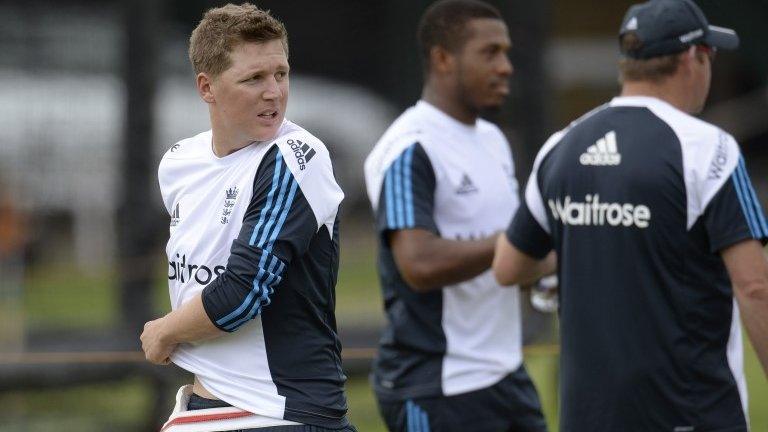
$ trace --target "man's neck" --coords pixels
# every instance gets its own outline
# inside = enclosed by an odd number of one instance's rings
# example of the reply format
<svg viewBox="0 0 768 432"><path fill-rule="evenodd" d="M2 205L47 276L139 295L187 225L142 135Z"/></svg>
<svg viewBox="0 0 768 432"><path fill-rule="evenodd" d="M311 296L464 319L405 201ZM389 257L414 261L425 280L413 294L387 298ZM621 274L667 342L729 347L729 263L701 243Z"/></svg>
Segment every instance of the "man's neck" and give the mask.
<svg viewBox="0 0 768 432"><path fill-rule="evenodd" d="M424 86L421 98L425 101L434 106L449 116L464 124L473 126L477 120L478 114L459 102L452 92L444 89L438 89L433 85L428 84Z"/></svg>
<svg viewBox="0 0 768 432"><path fill-rule="evenodd" d="M621 96L627 97L638 96L653 97L664 101L684 112L690 113L689 100L690 96L686 94L686 89L669 79L658 83L643 81L631 81L625 82L622 88Z"/></svg>
<svg viewBox="0 0 768 432"><path fill-rule="evenodd" d="M212 110L210 113L210 118L212 129L212 150L215 155L220 158L227 156L250 145L254 140L247 136L238 133L234 133L227 128L225 123L218 118L217 113Z"/></svg>
<svg viewBox="0 0 768 432"><path fill-rule="evenodd" d="M214 154L219 158L227 156L249 145L253 141L243 140L237 140L218 130L214 127L212 131L212 149Z"/></svg>

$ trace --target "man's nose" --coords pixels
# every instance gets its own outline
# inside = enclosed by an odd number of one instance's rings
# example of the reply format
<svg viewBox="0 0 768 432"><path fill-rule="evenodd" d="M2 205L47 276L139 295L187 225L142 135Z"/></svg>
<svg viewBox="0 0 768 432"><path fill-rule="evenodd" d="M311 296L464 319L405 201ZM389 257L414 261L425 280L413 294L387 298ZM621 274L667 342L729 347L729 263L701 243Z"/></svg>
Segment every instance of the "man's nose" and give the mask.
<svg viewBox="0 0 768 432"><path fill-rule="evenodd" d="M283 92L279 84L275 78L271 77L266 84L266 87L262 95L263 99L270 100L276 99L281 97Z"/></svg>
<svg viewBox="0 0 768 432"><path fill-rule="evenodd" d="M514 72L514 67L507 55L501 57L502 58L499 64L497 69L498 73L507 76L511 76Z"/></svg>

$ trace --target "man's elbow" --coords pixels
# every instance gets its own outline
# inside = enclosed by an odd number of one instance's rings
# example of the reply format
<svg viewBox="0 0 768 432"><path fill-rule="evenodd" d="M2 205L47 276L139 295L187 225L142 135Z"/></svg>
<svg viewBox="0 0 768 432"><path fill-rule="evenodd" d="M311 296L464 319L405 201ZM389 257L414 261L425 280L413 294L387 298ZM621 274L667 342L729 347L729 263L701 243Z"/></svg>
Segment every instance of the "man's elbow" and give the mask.
<svg viewBox="0 0 768 432"><path fill-rule="evenodd" d="M410 288L415 292L422 294L435 290L441 286L437 276L439 272L427 265L422 264L404 266L400 271L401 275Z"/></svg>
<svg viewBox="0 0 768 432"><path fill-rule="evenodd" d="M734 289L736 296L749 301L768 302L768 277L762 277L753 279L741 281L734 281Z"/></svg>
<svg viewBox="0 0 768 432"><path fill-rule="evenodd" d="M492 267L495 278L498 284L503 286L507 286L519 284L521 282L522 276L520 272L514 267L501 262L497 260L494 260Z"/></svg>

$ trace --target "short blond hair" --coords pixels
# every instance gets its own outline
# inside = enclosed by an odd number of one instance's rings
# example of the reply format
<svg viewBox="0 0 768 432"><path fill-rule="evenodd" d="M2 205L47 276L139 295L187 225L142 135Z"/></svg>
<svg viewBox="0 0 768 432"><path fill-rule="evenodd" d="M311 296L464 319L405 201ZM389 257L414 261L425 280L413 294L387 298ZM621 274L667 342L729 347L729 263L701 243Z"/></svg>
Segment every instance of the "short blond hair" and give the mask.
<svg viewBox="0 0 768 432"><path fill-rule="evenodd" d="M629 56L625 56L619 60L620 82L631 81L643 81L658 82L674 74L677 70L680 60L680 53L653 57L645 59L637 59ZM630 32L623 35L620 40L620 49L622 53L628 53L638 49L642 46L642 43L634 32Z"/></svg>
<svg viewBox="0 0 768 432"><path fill-rule="evenodd" d="M248 3L240 5L228 4L222 7L210 9L206 12L198 25L191 34L189 42L189 57L195 74L202 73L217 76L228 69L231 65L230 52L239 44L245 42L266 42L279 39L283 46L286 56L288 56L288 40L287 31L284 25L267 11Z"/></svg>

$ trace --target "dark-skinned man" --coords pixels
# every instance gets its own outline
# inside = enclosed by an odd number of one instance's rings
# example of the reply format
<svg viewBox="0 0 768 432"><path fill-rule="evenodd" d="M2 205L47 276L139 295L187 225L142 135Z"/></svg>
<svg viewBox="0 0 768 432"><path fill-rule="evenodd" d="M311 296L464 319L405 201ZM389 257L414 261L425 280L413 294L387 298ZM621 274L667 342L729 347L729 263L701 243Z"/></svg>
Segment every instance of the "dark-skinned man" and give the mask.
<svg viewBox="0 0 768 432"><path fill-rule="evenodd" d="M485 3L467 0L448 0L435 3L423 14L418 33L426 79L421 100L402 114L384 134L366 161L365 170L368 194L376 215L380 240L378 268L388 322L381 340L372 378L381 413L391 431L546 431L536 391L522 363L519 289L499 287L490 271L495 241L518 206L518 191L509 144L497 126L479 118L482 111L500 108L508 93L513 68L507 56L511 45L506 25L497 11Z"/></svg>

